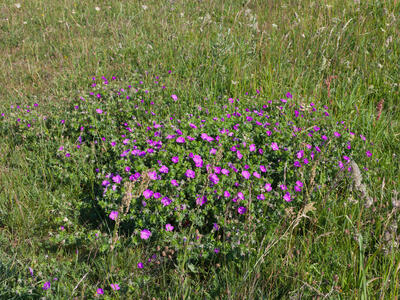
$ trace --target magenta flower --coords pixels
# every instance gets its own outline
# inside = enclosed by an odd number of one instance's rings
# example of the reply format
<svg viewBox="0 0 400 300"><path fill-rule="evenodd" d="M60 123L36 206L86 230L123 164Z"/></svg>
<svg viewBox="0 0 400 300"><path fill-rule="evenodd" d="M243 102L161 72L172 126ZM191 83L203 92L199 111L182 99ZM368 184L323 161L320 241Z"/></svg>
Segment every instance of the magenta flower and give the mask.
<svg viewBox="0 0 400 300"><path fill-rule="evenodd" d="M212 173L209 177L209 179L213 184L217 184L219 181L219 179L217 175L213 173L213 175Z"/></svg>
<svg viewBox="0 0 400 300"><path fill-rule="evenodd" d="M231 172L230 171L224 168L222 170L221 168L221 173L225 175L227 175Z"/></svg>
<svg viewBox="0 0 400 300"><path fill-rule="evenodd" d="M266 183L264 187L267 192L268 192L272 191L272 187L270 183Z"/></svg>
<svg viewBox="0 0 400 300"><path fill-rule="evenodd" d="M178 187L179 185L180 184L176 181L178 180L172 179L171 182L172 185Z"/></svg>
<svg viewBox="0 0 400 300"><path fill-rule="evenodd" d="M45 282L43 286L43 290L47 290L50 289L51 285L52 284L48 281L46 282Z"/></svg>
<svg viewBox="0 0 400 300"><path fill-rule="evenodd" d="M303 187L303 183L300 181L296 181L296 186Z"/></svg>
<svg viewBox="0 0 400 300"><path fill-rule="evenodd" d="M104 294L104 290L102 288L98 288L96 292L98 295L103 295Z"/></svg>
<svg viewBox="0 0 400 300"><path fill-rule="evenodd" d="M148 174L149 178L153 180L157 180L157 172L155 171L150 171L152 172L148 172Z"/></svg>
<svg viewBox="0 0 400 300"><path fill-rule="evenodd" d="M334 132L335 137L339 137L342 135L338 132Z"/></svg>
<svg viewBox="0 0 400 300"><path fill-rule="evenodd" d="M328 138L326 135L322 135L321 138L326 141Z"/></svg>
<svg viewBox="0 0 400 300"><path fill-rule="evenodd" d="M372 154L368 149L366 152L367 157L371 157L372 155Z"/></svg>
<svg viewBox="0 0 400 300"><path fill-rule="evenodd" d="M178 163L179 161L179 157L175 156L173 157L171 158L173 159L171 159L173 163Z"/></svg>
<svg viewBox="0 0 400 300"><path fill-rule="evenodd" d="M147 229L145 229L141 231L140 235L141 239L147 240L151 235L151 232Z"/></svg>
<svg viewBox="0 0 400 300"><path fill-rule="evenodd" d="M171 94L171 98L175 101L179 100L178 99L177 95L173 94L172 96Z"/></svg>
<svg viewBox="0 0 400 300"><path fill-rule="evenodd" d="M237 157L240 161L243 157L243 156L239 150L237 152Z"/></svg>
<svg viewBox="0 0 400 300"><path fill-rule="evenodd" d="M300 159L304 156L304 150L300 150L297 154L297 158Z"/></svg>
<svg viewBox="0 0 400 300"><path fill-rule="evenodd" d="M238 192L237 197L238 198L242 200L246 199L245 198L243 193L242 192Z"/></svg>
<svg viewBox="0 0 400 300"><path fill-rule="evenodd" d="M260 168L261 172L266 172L266 167L262 165L260 165Z"/></svg>
<svg viewBox="0 0 400 300"><path fill-rule="evenodd" d="M178 137L176 140L177 143L185 143L185 141L184 137Z"/></svg>
<svg viewBox="0 0 400 300"><path fill-rule="evenodd" d="M109 213L109 218L115 221L116 220L118 216L118 212L116 211L111 211L110 215Z"/></svg>
<svg viewBox="0 0 400 300"><path fill-rule="evenodd" d="M287 186L282 184L281 186L280 184L280 187L282 190L283 191L287 190Z"/></svg>
<svg viewBox="0 0 400 300"><path fill-rule="evenodd" d="M137 266L139 269L143 269L143 267L144 267L142 262L139 262L137 265Z"/></svg>
<svg viewBox="0 0 400 300"><path fill-rule="evenodd" d="M205 196L201 196L196 199L196 204L200 206L204 205L207 201L207 197Z"/></svg>
<svg viewBox="0 0 400 300"><path fill-rule="evenodd" d="M153 196L155 199L159 199L161 196L162 195L158 192L157 192L153 194Z"/></svg>
<svg viewBox="0 0 400 300"><path fill-rule="evenodd" d="M165 206L167 206L171 204L172 200L169 198L165 196L165 197L162 198L161 203Z"/></svg>
<svg viewBox="0 0 400 300"><path fill-rule="evenodd" d="M166 231L173 231L174 228L175 227L170 224L166 224L165 229L166 227Z"/></svg>
<svg viewBox="0 0 400 300"><path fill-rule="evenodd" d="M245 179L249 179L250 177L250 173L248 171L244 170L242 171L242 175Z"/></svg>
<svg viewBox="0 0 400 300"><path fill-rule="evenodd" d="M304 158L303 161L304 164L308 164L309 162L310 161L306 158Z"/></svg>
<svg viewBox="0 0 400 300"><path fill-rule="evenodd" d="M227 198L229 198L231 195L229 191L225 191L224 193L224 197Z"/></svg>
<svg viewBox="0 0 400 300"><path fill-rule="evenodd" d="M110 284L111 288L115 291L120 290L120 288L118 284Z"/></svg>
<svg viewBox="0 0 400 300"><path fill-rule="evenodd" d="M261 195L257 195L257 199L260 200L265 200L265 198L264 194L259 194Z"/></svg>
<svg viewBox="0 0 400 300"><path fill-rule="evenodd" d="M148 189L147 188L144 192L143 190L143 197L144 195L145 199L148 199L152 197L153 193L154 192Z"/></svg>
<svg viewBox="0 0 400 300"><path fill-rule="evenodd" d="M279 150L278 144L276 142L272 142L274 143L271 143L271 146L272 150L276 151Z"/></svg>
<svg viewBox="0 0 400 300"><path fill-rule="evenodd" d="M339 163L338 163L340 168L343 168L344 166L342 162L343 161L339 161Z"/></svg>
<svg viewBox="0 0 400 300"><path fill-rule="evenodd" d="M167 174L169 171L168 167L164 165L162 165L159 170L160 174L161 173Z"/></svg>
<svg viewBox="0 0 400 300"><path fill-rule="evenodd" d="M291 196L289 192L288 192L283 196L285 197L283 197L285 201L290 202L291 200Z"/></svg>
<svg viewBox="0 0 400 300"><path fill-rule="evenodd" d="M217 153L217 150L214 148L213 147L210 151L210 155L211 154L213 155Z"/></svg>
<svg viewBox="0 0 400 300"><path fill-rule="evenodd" d="M117 176L112 177L113 182L117 183L121 183L122 181L122 177L119 175L115 175Z"/></svg>
<svg viewBox="0 0 400 300"><path fill-rule="evenodd" d="M249 150L252 152L256 151L256 147L255 144L251 144L249 147Z"/></svg>
<svg viewBox="0 0 400 300"><path fill-rule="evenodd" d="M297 185L294 187L294 189L296 192L300 192L301 191L301 187Z"/></svg>
<svg viewBox="0 0 400 300"><path fill-rule="evenodd" d="M299 161L295 161L294 164L295 167L301 167L301 165Z"/></svg>
<svg viewBox="0 0 400 300"><path fill-rule="evenodd" d="M195 172L192 170L188 169L185 174L187 178L193 178L194 180L195 176Z"/></svg>
<svg viewBox="0 0 400 300"><path fill-rule="evenodd" d="M261 178L261 176L258 172L254 171L256 172L253 172L253 176L257 178Z"/></svg>
<svg viewBox="0 0 400 300"><path fill-rule="evenodd" d="M98 114L102 114L104 112L100 109L96 109L96 111Z"/></svg>
<svg viewBox="0 0 400 300"><path fill-rule="evenodd" d="M241 214L245 214L247 209L244 207L240 206L238 209L238 213Z"/></svg>

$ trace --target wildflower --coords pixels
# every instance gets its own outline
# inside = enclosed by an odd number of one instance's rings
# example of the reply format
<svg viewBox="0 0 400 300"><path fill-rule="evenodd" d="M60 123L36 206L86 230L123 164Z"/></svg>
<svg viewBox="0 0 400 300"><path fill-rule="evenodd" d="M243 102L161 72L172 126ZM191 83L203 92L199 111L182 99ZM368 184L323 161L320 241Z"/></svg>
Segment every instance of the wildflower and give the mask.
<svg viewBox="0 0 400 300"><path fill-rule="evenodd" d="M278 144L276 142L272 142L274 143L271 143L271 146L272 150L276 151L279 150Z"/></svg>
<svg viewBox="0 0 400 300"><path fill-rule="evenodd" d="M175 101L179 100L178 99L177 95L173 94L172 96L171 94L171 98Z"/></svg>
<svg viewBox="0 0 400 300"><path fill-rule="evenodd" d="M243 156L239 150L237 152L237 157L240 161L241 160Z"/></svg>
<svg viewBox="0 0 400 300"><path fill-rule="evenodd" d="M264 187L267 192L270 192L272 189L272 187L270 183L266 183Z"/></svg>
<svg viewBox="0 0 400 300"><path fill-rule="evenodd" d="M295 167L301 167L301 165L299 161L295 161L294 164Z"/></svg>
<svg viewBox="0 0 400 300"><path fill-rule="evenodd" d="M111 211L111 214L110 212L109 217L110 219L115 221L116 220L118 216L118 212L116 211Z"/></svg>
<svg viewBox="0 0 400 300"><path fill-rule="evenodd" d="M163 197L161 201L161 203L165 206L166 206L170 205L172 201L171 199L167 197Z"/></svg>
<svg viewBox="0 0 400 300"><path fill-rule="evenodd" d="M115 291L120 290L120 288L118 284L110 284L111 288Z"/></svg>
<svg viewBox="0 0 400 300"><path fill-rule="evenodd" d="M231 197L231 195L229 191L225 191L224 193L224 197L227 198Z"/></svg>
<svg viewBox="0 0 400 300"><path fill-rule="evenodd" d="M340 168L343 168L344 166L342 162L343 161L339 161L339 163L338 163Z"/></svg>
<svg viewBox="0 0 400 300"><path fill-rule="evenodd" d="M261 172L266 172L266 167L262 165L258 166L260 167Z"/></svg>
<svg viewBox="0 0 400 300"><path fill-rule="evenodd" d="M213 223L213 229L217 231L219 230L219 227L217 223Z"/></svg>
<svg viewBox="0 0 400 300"><path fill-rule="evenodd" d="M211 174L209 178L209 179L213 184L217 184L219 181L219 179L217 175L215 174Z"/></svg>
<svg viewBox="0 0 400 300"><path fill-rule="evenodd" d="M257 178L261 178L261 176L258 172L254 171L256 172L253 172L253 176Z"/></svg>
<svg viewBox="0 0 400 300"><path fill-rule="evenodd" d="M304 184L300 181L296 181L296 186L302 187L303 185Z"/></svg>
<svg viewBox="0 0 400 300"><path fill-rule="evenodd" d="M158 192L157 192L153 194L153 196L155 199L159 199L161 196L162 195Z"/></svg>
<svg viewBox="0 0 400 300"><path fill-rule="evenodd" d="M250 177L250 173L248 171L244 170L242 171L242 175L245 179L249 179Z"/></svg>
<svg viewBox="0 0 400 300"><path fill-rule="evenodd" d="M193 178L194 180L195 176L195 172L192 170L188 169L185 174L187 178Z"/></svg>
<svg viewBox="0 0 400 300"><path fill-rule="evenodd" d="M300 150L297 154L297 158L300 159L304 156L304 150Z"/></svg>
<svg viewBox="0 0 400 300"><path fill-rule="evenodd" d="M241 206L238 208L238 213L241 214L245 214L246 212L246 208Z"/></svg>
<svg viewBox="0 0 400 300"><path fill-rule="evenodd" d="M168 166L167 168L165 165L164 166L163 164L159 170L160 173L164 173L165 174L169 172Z"/></svg>
<svg viewBox="0 0 400 300"><path fill-rule="evenodd" d="M372 155L372 154L368 149L366 152L367 157L371 157Z"/></svg>
<svg viewBox="0 0 400 300"><path fill-rule="evenodd" d="M184 137L178 137L176 140L177 143L185 143L185 141Z"/></svg>
<svg viewBox="0 0 400 300"><path fill-rule="evenodd" d="M121 183L122 181L122 177L121 176L117 174L116 176L112 177L113 182L117 183Z"/></svg>
<svg viewBox="0 0 400 300"><path fill-rule="evenodd" d="M172 185L178 187L179 185L177 181L178 180L172 179L171 182Z"/></svg>
<svg viewBox="0 0 400 300"><path fill-rule="evenodd" d="M141 231L140 235L141 239L145 239L146 240L151 236L151 232L147 229L145 229Z"/></svg>
<svg viewBox="0 0 400 300"><path fill-rule="evenodd" d="M338 132L334 132L335 137L339 137L342 135Z"/></svg>
<svg viewBox="0 0 400 300"><path fill-rule="evenodd" d="M245 198L243 193L242 192L238 192L237 197L239 199L244 200Z"/></svg>
<svg viewBox="0 0 400 300"><path fill-rule="evenodd" d="M155 171L150 171L152 172L148 172L148 174L149 178L153 180L157 180L157 172Z"/></svg>
<svg viewBox="0 0 400 300"><path fill-rule="evenodd" d="M282 184L281 186L280 184L280 187L282 190L283 191L287 190L287 186Z"/></svg>
<svg viewBox="0 0 400 300"><path fill-rule="evenodd" d="M264 194L261 194L257 196L257 199L260 200L265 200L265 198Z"/></svg>
<svg viewBox="0 0 400 300"><path fill-rule="evenodd" d="M291 196L289 192L288 192L283 196L285 197L283 197L285 201L290 202L291 200Z"/></svg>
<svg viewBox="0 0 400 300"><path fill-rule="evenodd" d="M104 111L100 109L96 109L96 111L98 114L102 114L103 112Z"/></svg>
<svg viewBox="0 0 400 300"><path fill-rule="evenodd" d="M173 157L171 158L173 159L171 159L173 163L178 163L179 161L179 157L175 156Z"/></svg>
<svg viewBox="0 0 400 300"><path fill-rule="evenodd" d="M147 188L144 192L143 190L143 197L144 195L145 199L148 199L152 197L153 193L154 192L148 189Z"/></svg>
<svg viewBox="0 0 400 300"><path fill-rule="evenodd" d="M166 227L166 231L173 231L174 228L175 227L170 224L166 224L165 229Z"/></svg>
<svg viewBox="0 0 400 300"><path fill-rule="evenodd" d="M67 157L71 157L71 154L70 153L66 153L65 156Z"/></svg>
<svg viewBox="0 0 400 300"><path fill-rule="evenodd" d="M225 175L229 175L230 171L224 168L222 170L221 168L221 173Z"/></svg>
<svg viewBox="0 0 400 300"><path fill-rule="evenodd" d="M256 147L255 144L251 144L249 147L249 149L251 152L256 151Z"/></svg>
<svg viewBox="0 0 400 300"><path fill-rule="evenodd" d="M201 196L196 199L196 204L200 206L204 205L207 201L207 197L205 196Z"/></svg>
<svg viewBox="0 0 400 300"><path fill-rule="evenodd" d="M220 252L219 248L215 248L214 251L215 253L219 253Z"/></svg>
<svg viewBox="0 0 400 300"><path fill-rule="evenodd" d="M326 135L322 135L321 138L326 141L328 138Z"/></svg>
<svg viewBox="0 0 400 300"><path fill-rule="evenodd" d="M214 148L213 147L210 151L210 154L214 155L215 153L216 155L217 150Z"/></svg>
<svg viewBox="0 0 400 300"><path fill-rule="evenodd" d="M144 267L142 262L139 262L137 265L138 268L141 269Z"/></svg>
<svg viewBox="0 0 400 300"><path fill-rule="evenodd" d="M301 191L301 187L296 185L294 188L294 189L296 192L300 192Z"/></svg>
<svg viewBox="0 0 400 300"><path fill-rule="evenodd" d="M43 290L47 290L50 289L51 285L52 284L48 281L46 282L45 282L43 286Z"/></svg>

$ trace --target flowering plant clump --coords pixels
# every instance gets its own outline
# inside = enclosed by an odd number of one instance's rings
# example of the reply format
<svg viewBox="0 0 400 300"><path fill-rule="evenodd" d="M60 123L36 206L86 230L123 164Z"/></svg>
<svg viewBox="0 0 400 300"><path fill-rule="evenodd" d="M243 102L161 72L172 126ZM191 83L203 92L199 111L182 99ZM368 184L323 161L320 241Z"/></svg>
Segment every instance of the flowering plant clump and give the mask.
<svg viewBox="0 0 400 300"><path fill-rule="evenodd" d="M224 255L233 259L256 250L254 246L257 240L262 239L271 224L284 216L285 209L289 207L300 208L310 201L319 201L331 192L343 174L350 178L352 161L371 164L373 149L364 136L355 134L344 122L332 122L328 108L314 103L301 104L288 92L283 99L267 100L259 92L254 96L245 95L242 99L224 97L216 102L205 102L200 105L190 105L181 97L161 84L158 76L149 81L142 79L121 88L115 80L110 82L104 77L100 81L93 77L92 91L78 100L59 125L64 128L55 150L59 159L56 165L65 172L76 172L76 165L87 158L92 162L100 192L93 199L104 211L105 216L112 222L128 227L133 245L146 245L151 248L167 246L174 250L178 258L185 251L193 260ZM368 170L365 164L362 170L367 176ZM140 261L137 268L144 268Z"/></svg>

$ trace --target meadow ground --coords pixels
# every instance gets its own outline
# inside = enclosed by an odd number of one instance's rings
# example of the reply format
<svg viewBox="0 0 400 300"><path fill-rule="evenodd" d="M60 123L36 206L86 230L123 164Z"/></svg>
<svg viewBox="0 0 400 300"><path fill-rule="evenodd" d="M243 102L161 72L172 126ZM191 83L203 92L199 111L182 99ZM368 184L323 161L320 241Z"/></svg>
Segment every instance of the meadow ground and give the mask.
<svg viewBox="0 0 400 300"><path fill-rule="evenodd" d="M0 82L0 172L0 299L88 299L97 297L108 299L206 299L210 298L233 299L299 299L304 298L325 299L397 299L400 293L399 207L400 175L400 94L400 1L251 1L84 1L62 0L19 1L3 0L0 4ZM220 255L208 261L181 253L159 252L170 260L145 263L156 246L143 232L139 240L132 238L137 232L131 232L111 218L109 203L95 204L102 194L102 183L96 173L97 154L88 150L87 157L76 158L75 165L60 157L58 147L72 145L81 116L71 114L71 108L94 89L110 97L103 109L124 110L112 95L100 87L109 81L110 89L143 82L158 100L152 109L158 114L179 118L198 113L198 105L206 110L230 98L241 98L240 108L255 108L266 104L268 100L286 98L296 104L328 106L330 114L329 129L342 120L351 129L374 143L369 153L375 164L363 181L374 203L367 209L362 194L355 188L350 191L344 181L318 199L315 195L308 212L298 203L253 240L255 252L237 257L221 246ZM110 137L113 122L105 117L106 126L87 137ZM28 121L31 109L42 121L31 125ZM306 186L315 179L312 172L302 174ZM153 86L156 79L166 85L164 89ZM139 112L137 117L145 123L149 116ZM98 110L90 120L97 126ZM142 88L139 95L146 97L146 88ZM209 179L217 185L219 178ZM286 165L283 170L286 181Z"/></svg>

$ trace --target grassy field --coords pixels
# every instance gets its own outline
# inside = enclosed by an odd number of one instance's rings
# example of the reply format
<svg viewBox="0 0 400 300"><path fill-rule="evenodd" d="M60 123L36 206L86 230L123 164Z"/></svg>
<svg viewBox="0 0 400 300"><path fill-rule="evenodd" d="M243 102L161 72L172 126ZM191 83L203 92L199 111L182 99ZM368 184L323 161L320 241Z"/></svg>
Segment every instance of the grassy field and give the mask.
<svg viewBox="0 0 400 300"><path fill-rule="evenodd" d="M113 224L100 208L94 210L95 188L88 192L83 187L98 180L93 163L81 158L75 173L65 174L63 167L54 163L58 156L53 146L61 140L66 143L70 137L60 127L42 127L37 137L16 132L0 118L0 299L90 299L94 298L119 299L398 299L400 292L400 232L396 225L399 221L400 163L400 1L385 1L255 1L95 1L51 0L21 1L2 0L0 6L0 113L11 115L17 105L26 109L37 109L39 116L58 121L69 114L73 104L92 90L93 77L115 77L119 87L158 76L166 88L157 95L167 103L172 93L178 95L180 106L173 111L178 116L194 113L199 105L212 110L212 101L261 94L252 101L263 104L270 99L280 99L289 91L296 102L329 106L333 123L344 120L351 129L374 142L373 158L379 161L365 182L374 203L366 209L359 194L350 192L333 193L327 201L316 201L314 212L293 226L297 211L287 214L266 233L267 240L256 240L258 252L241 260L222 259L209 266L184 262L163 264L156 268L138 268L138 262L148 258L148 248L130 245L130 237L120 234L120 247L105 252L104 248L115 235ZM172 107L168 105L155 105L154 110L161 114ZM62 223L68 229L59 235ZM115 289L109 284L119 284L120 290ZM63 178L55 174L55 165Z"/></svg>

